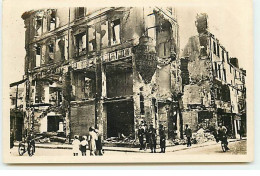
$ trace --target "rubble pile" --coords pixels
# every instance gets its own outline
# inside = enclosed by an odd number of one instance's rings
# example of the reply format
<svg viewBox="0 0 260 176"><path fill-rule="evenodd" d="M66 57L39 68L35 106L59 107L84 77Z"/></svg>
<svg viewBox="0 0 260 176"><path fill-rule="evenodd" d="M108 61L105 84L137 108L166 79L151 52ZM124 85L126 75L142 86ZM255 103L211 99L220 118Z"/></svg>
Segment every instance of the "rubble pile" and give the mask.
<svg viewBox="0 0 260 176"><path fill-rule="evenodd" d="M207 132L203 129L202 128L198 130L197 133L193 133L192 138L192 142L195 143L201 144L202 143L209 141L215 141L215 139L214 135L209 132Z"/></svg>
<svg viewBox="0 0 260 176"><path fill-rule="evenodd" d="M136 140L131 137L124 137L126 136L122 137L123 136L119 137L112 137L108 138L103 141L104 144L110 146L119 146L123 147L121 146L135 147L139 146L139 141L138 139Z"/></svg>
<svg viewBox="0 0 260 176"><path fill-rule="evenodd" d="M36 134L35 141L37 143L46 143L55 142L64 143L66 142L66 138L62 136L58 136L57 133L53 132L46 132L48 133L44 133Z"/></svg>
<svg viewBox="0 0 260 176"><path fill-rule="evenodd" d="M185 145L187 143L186 139L173 139L173 145Z"/></svg>

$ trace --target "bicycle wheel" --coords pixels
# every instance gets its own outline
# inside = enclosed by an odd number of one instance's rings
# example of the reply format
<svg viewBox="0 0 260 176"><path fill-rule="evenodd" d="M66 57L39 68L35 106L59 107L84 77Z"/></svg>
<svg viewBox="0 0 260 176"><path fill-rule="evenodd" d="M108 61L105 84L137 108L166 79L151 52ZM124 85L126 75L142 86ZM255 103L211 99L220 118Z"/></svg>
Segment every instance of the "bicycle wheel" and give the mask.
<svg viewBox="0 0 260 176"><path fill-rule="evenodd" d="M23 145L19 145L18 150L19 157L20 156L22 156L24 154L25 150L24 146Z"/></svg>
<svg viewBox="0 0 260 176"><path fill-rule="evenodd" d="M223 143L221 144L223 152L226 152L226 145Z"/></svg>
<svg viewBox="0 0 260 176"><path fill-rule="evenodd" d="M28 150L28 154L29 156L33 156L34 154L35 149L33 145L31 145Z"/></svg>

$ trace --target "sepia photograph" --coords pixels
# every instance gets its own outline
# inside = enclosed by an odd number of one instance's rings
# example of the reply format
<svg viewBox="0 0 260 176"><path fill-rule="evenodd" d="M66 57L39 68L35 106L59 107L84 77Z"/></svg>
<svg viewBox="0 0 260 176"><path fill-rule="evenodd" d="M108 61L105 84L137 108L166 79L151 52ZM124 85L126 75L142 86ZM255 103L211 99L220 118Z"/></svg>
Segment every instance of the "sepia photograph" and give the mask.
<svg viewBox="0 0 260 176"><path fill-rule="evenodd" d="M67 1L61 2L55 0L34 4L29 0L19 1L3 0L3 22L2 63L3 75L3 125L2 132L4 155L2 160L6 163L164 163L189 162L252 162L254 157L253 72L253 19L252 2L246 0L208 1L200 0L170 1L151 3L140 2L136 4L91 3L82 1L78 4Z"/></svg>

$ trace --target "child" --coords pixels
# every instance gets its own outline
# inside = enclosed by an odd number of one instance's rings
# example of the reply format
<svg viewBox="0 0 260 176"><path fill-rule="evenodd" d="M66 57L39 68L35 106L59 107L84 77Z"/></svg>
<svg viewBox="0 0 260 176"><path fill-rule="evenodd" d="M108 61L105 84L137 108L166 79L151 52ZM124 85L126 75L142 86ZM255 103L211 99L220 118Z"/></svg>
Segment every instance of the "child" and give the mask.
<svg viewBox="0 0 260 176"><path fill-rule="evenodd" d="M80 144L81 146L81 148L82 156L86 156L86 151L88 142L87 141L87 137L85 136L83 136L83 139Z"/></svg>
<svg viewBox="0 0 260 176"><path fill-rule="evenodd" d="M74 139L72 143L73 147L73 156L78 156L78 153L81 151L79 150L80 144L79 137L80 136L76 135L75 134Z"/></svg>

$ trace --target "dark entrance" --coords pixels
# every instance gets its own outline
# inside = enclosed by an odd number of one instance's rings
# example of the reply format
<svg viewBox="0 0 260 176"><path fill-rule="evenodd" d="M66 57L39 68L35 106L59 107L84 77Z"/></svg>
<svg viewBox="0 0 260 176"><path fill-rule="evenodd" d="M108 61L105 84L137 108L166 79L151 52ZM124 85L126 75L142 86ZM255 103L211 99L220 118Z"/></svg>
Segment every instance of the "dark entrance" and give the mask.
<svg viewBox="0 0 260 176"><path fill-rule="evenodd" d="M10 128L13 132L13 134L14 140L21 141L22 139L23 122L23 116L22 112L18 111L11 111L10 118Z"/></svg>
<svg viewBox="0 0 260 176"><path fill-rule="evenodd" d="M59 129L59 122L62 122L62 120L60 116L48 116L47 119L47 131L50 132L57 132Z"/></svg>
<svg viewBox="0 0 260 176"><path fill-rule="evenodd" d="M112 102L107 104L107 133L108 137L117 137L121 134L126 135L124 136L134 135L134 113L133 102L131 101L121 101L119 102Z"/></svg>

